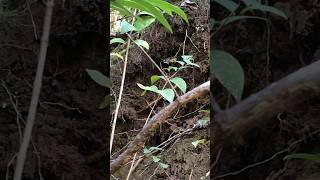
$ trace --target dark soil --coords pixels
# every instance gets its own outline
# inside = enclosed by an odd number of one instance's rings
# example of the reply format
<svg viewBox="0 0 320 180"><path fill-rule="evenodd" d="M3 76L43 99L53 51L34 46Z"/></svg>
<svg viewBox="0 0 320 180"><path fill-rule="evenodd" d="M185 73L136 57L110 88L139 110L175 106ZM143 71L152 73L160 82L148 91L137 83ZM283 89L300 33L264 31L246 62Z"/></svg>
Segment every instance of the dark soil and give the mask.
<svg viewBox="0 0 320 180"><path fill-rule="evenodd" d="M217 33L212 37L211 42L215 49L221 49L230 53L236 57L244 68L246 82L245 87L244 98L252 94L261 90L271 83L280 79L304 66L309 64L319 59L320 41L320 1L306 1L302 0L282 1L272 1L268 3L284 11L290 17L287 21L274 15L269 14L269 21L270 35L268 35L267 27L264 21L250 20L246 20L230 24ZM299 160L283 160L284 156L294 153L319 153L320 148L319 144L320 140L320 135L316 134L310 137L308 136L320 128L320 107L319 98L314 98L302 104L294 109L288 109L269 120L267 124L252 130L244 136L241 144L236 144L224 148L215 167L211 171L217 177L230 173L229 175L216 179L233 180L255 180L259 179L270 180L300 180L304 179L313 180L319 179L320 165L311 161ZM217 81L211 84L215 87L214 96L220 105L224 108L228 108L228 103L231 106L235 103L229 99L227 92ZM219 21L228 14L221 6L215 4L213 8L214 13L210 15ZM294 142L302 139L303 141L281 153L277 153L289 147ZM271 45L268 46L268 38ZM248 168L241 171L240 170L249 166ZM264 15L258 13L254 15ZM215 159L217 155L211 158Z"/></svg>
<svg viewBox="0 0 320 180"><path fill-rule="evenodd" d="M105 37L102 33L102 13L99 9L102 5L91 1L83 1L77 4L61 4L62 1L55 1L49 46L38 110L36 121L23 175L23 179L69 180L78 179L105 179L106 175L105 165L107 157L106 152L107 146L105 125L108 120L107 110L98 108L106 93L105 89L90 79L85 70L90 69L97 69L104 73L106 66ZM23 133L24 122L27 117L33 82L35 74L45 11L45 6L39 1L30 1L30 12L26 1L10 1L5 10L6 14L0 17L0 105L0 179L12 179L15 165L15 156L19 149L21 139L19 133L20 127ZM32 15L34 26L30 15Z"/></svg>

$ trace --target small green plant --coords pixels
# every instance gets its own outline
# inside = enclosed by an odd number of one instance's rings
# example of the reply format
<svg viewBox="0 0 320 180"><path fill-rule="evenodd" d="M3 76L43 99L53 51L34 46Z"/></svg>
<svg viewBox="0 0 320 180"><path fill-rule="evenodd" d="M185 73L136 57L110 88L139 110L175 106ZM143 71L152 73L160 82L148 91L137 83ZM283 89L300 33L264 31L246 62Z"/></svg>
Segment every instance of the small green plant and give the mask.
<svg viewBox="0 0 320 180"><path fill-rule="evenodd" d="M161 95L165 99L171 103L174 99L175 95L174 90L169 88L159 88L155 85L160 79L165 80L164 76L156 75L154 75L150 77L151 84L150 86L146 86L139 83L137 84L144 92L140 95L143 95L148 91L156 93ZM200 66L192 62L193 60L193 56L191 55L184 55L180 57L183 59L181 61L175 60L177 66L170 66L167 68L163 68L166 70L170 72L172 71L176 72L187 68L198 67ZM182 93L186 93L187 87L187 85L184 79L180 77L174 77L168 79L180 89Z"/></svg>
<svg viewBox="0 0 320 180"><path fill-rule="evenodd" d="M208 144L210 141L206 139L198 139L200 140L196 140L192 142L192 144L196 149L197 146L202 144L203 145Z"/></svg>
<svg viewBox="0 0 320 180"><path fill-rule="evenodd" d="M165 1L161 0L111 0L111 9L119 11L122 16L129 19L134 17L137 18L133 26L127 20L123 20L120 24L121 28L120 33L122 34L135 31L140 32L151 25L156 19L166 28L172 33L172 29L167 20L164 18L163 13L170 14L168 15L173 16L173 12L179 15L183 20L189 24L188 19L186 15L180 8ZM111 80L100 72L96 70L87 69L87 72L92 79L97 83L102 86L109 88L111 88L112 84ZM141 39L136 39L134 43L147 49L149 49L149 44L145 41ZM106 95L103 101L98 108L102 109L107 107L110 101L110 96ZM110 44L118 43L123 44L127 42L121 38L115 38L110 40ZM124 60L123 56L118 52L112 52L109 56L114 56L119 59ZM136 8L140 11L136 15L133 13ZM167 92L162 92L165 94Z"/></svg>
<svg viewBox="0 0 320 180"><path fill-rule="evenodd" d="M233 96L238 103L240 101L243 93L244 85L244 73L242 68L240 64L237 59L230 54L224 51L213 49L211 52L211 60L210 71ZM215 19L211 18L210 21L210 25L213 35L228 24L239 20L248 19L252 19L267 20L263 17L245 15L246 12L251 11L249 12L259 11L272 13L281 17L287 20L287 16L281 11L271 6L266 5L262 4L256 0L240 0L246 6L242 9L238 8L243 7L233 1L231 0L211 0L214 2L222 6L230 12L229 16L219 21Z"/></svg>
<svg viewBox="0 0 320 180"><path fill-rule="evenodd" d="M98 84L102 86L107 88L111 88L112 84L111 80L100 72L96 70L88 69L87 68L87 72L91 78L93 80ZM111 99L110 95L105 95L105 96L102 102L100 103L99 108L99 109L103 109L109 106Z"/></svg>
<svg viewBox="0 0 320 180"><path fill-rule="evenodd" d="M198 120L194 126L194 128L203 128L208 126L210 122L210 110L201 110L198 112L202 112L206 114L207 115L203 118ZM200 139L193 141L192 144L195 148L199 145L204 145L209 143L210 141L211 140L203 139Z"/></svg>
<svg viewBox="0 0 320 180"><path fill-rule="evenodd" d="M158 156L151 155L153 156L151 156L153 161L154 162L156 163L161 167L159 168L166 169L170 166L168 164L161 162L161 158ZM156 151L161 150L163 149L155 147L151 147L148 149L149 148L144 148L143 152L144 152L145 155L148 155L154 153Z"/></svg>

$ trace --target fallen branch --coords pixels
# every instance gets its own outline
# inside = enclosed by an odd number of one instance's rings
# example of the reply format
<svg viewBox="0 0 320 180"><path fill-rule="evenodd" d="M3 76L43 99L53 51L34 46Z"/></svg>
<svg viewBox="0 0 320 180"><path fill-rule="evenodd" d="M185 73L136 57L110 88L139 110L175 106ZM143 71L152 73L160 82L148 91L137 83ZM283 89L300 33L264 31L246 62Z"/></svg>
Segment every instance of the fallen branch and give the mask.
<svg viewBox="0 0 320 180"><path fill-rule="evenodd" d="M270 85L263 90L249 97L243 101L229 109L225 111L220 111L215 115L210 134L214 139L211 149L214 155L221 147L237 141L237 138L240 137L253 128L259 126L279 113L286 111L302 103L309 99L319 96L320 92L320 61L318 61L305 67Z"/></svg>
<svg viewBox="0 0 320 180"><path fill-rule="evenodd" d="M151 118L149 122L141 131L135 138L133 141L123 153L119 155L116 159L111 161L110 168L110 170L111 174L115 173L119 168L131 160L132 156L137 152L143 148L145 141L155 133L157 127L170 117L177 108L195 99L203 96L207 93L209 92L210 85L210 81L208 81L181 96L177 98L177 100L171 103Z"/></svg>

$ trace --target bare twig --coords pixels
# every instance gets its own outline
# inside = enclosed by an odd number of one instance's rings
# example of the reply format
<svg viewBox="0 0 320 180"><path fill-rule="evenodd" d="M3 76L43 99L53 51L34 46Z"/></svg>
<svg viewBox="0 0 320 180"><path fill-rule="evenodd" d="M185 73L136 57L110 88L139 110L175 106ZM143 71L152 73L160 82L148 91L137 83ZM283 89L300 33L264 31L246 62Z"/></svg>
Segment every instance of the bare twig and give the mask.
<svg viewBox="0 0 320 180"><path fill-rule="evenodd" d="M9 90L5 84L5 83L2 79L2 85L3 87L6 91L9 97L11 103L16 113L16 118L17 126L19 134L19 142L21 143L19 143L21 146L22 138L22 128L20 123L20 119L22 118L21 114L18 109L17 106L17 101L12 97L14 96Z"/></svg>
<svg viewBox="0 0 320 180"><path fill-rule="evenodd" d="M9 171L10 173L9 169L10 167L13 163L17 155L18 154L14 154L14 155L8 163L7 165L6 176L6 180L9 180Z"/></svg>
<svg viewBox="0 0 320 180"><path fill-rule="evenodd" d="M136 157L137 153L135 153L133 159L133 160L131 164L129 172L126 178L126 180L129 180L130 176L133 171L133 169Z"/></svg>
<svg viewBox="0 0 320 180"><path fill-rule="evenodd" d="M183 43L183 51L182 55L185 55L185 47L187 36L187 28L185 32L185 37Z"/></svg>
<svg viewBox="0 0 320 180"><path fill-rule="evenodd" d="M29 12L32 23L32 27L33 25L35 39L38 40L38 37L35 23L33 17L30 6L30 4L29 0L27 0L26 3L27 3L27 7Z"/></svg>
<svg viewBox="0 0 320 180"><path fill-rule="evenodd" d="M41 89L43 73L48 45L50 29L52 14L52 12L54 4L54 0L48 0L46 6L46 12L44 24L43 29L43 33L41 41L41 45L38 63L36 75L34 83L34 90L33 88L31 103L29 109L26 127L25 127L23 140L17 157L17 163L14 175L14 180L21 180L27 151L31 137L32 133L32 130L35 119L37 108L38 101Z"/></svg>
<svg viewBox="0 0 320 180"><path fill-rule="evenodd" d="M124 86L125 79L126 75L127 64L129 52L131 41L131 39L129 39L127 44L126 51L125 61L124 62L124 66L122 78L120 89L119 96L117 103L117 104L114 116L112 124L112 130L110 138L110 155L112 152L112 148L114 136L116 126L117 118L120 107L122 97ZM135 18L133 18L132 23L133 24L134 24ZM136 14L137 10L135 10L134 15Z"/></svg>
<svg viewBox="0 0 320 180"><path fill-rule="evenodd" d="M43 101L39 103L50 105L54 105L62 107L72 111L75 110L81 114L82 113L79 108L70 107L67 105L62 103L54 102Z"/></svg>

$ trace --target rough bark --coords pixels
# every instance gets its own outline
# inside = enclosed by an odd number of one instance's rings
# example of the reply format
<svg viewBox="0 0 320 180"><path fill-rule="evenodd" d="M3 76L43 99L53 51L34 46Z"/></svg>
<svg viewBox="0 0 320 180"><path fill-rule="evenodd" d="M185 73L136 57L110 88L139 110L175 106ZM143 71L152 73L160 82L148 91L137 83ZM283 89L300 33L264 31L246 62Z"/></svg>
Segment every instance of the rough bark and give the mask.
<svg viewBox="0 0 320 180"><path fill-rule="evenodd" d="M289 110L294 107L296 107L303 102L309 99L316 97L320 95L320 61L318 61L305 67L270 85L256 94L252 95L238 104L227 110L217 113L214 117L214 122L212 122L211 135L214 139L214 143L212 143L211 149L214 154L222 147L234 142L240 137L253 128L261 125L269 120L277 114Z"/></svg>

